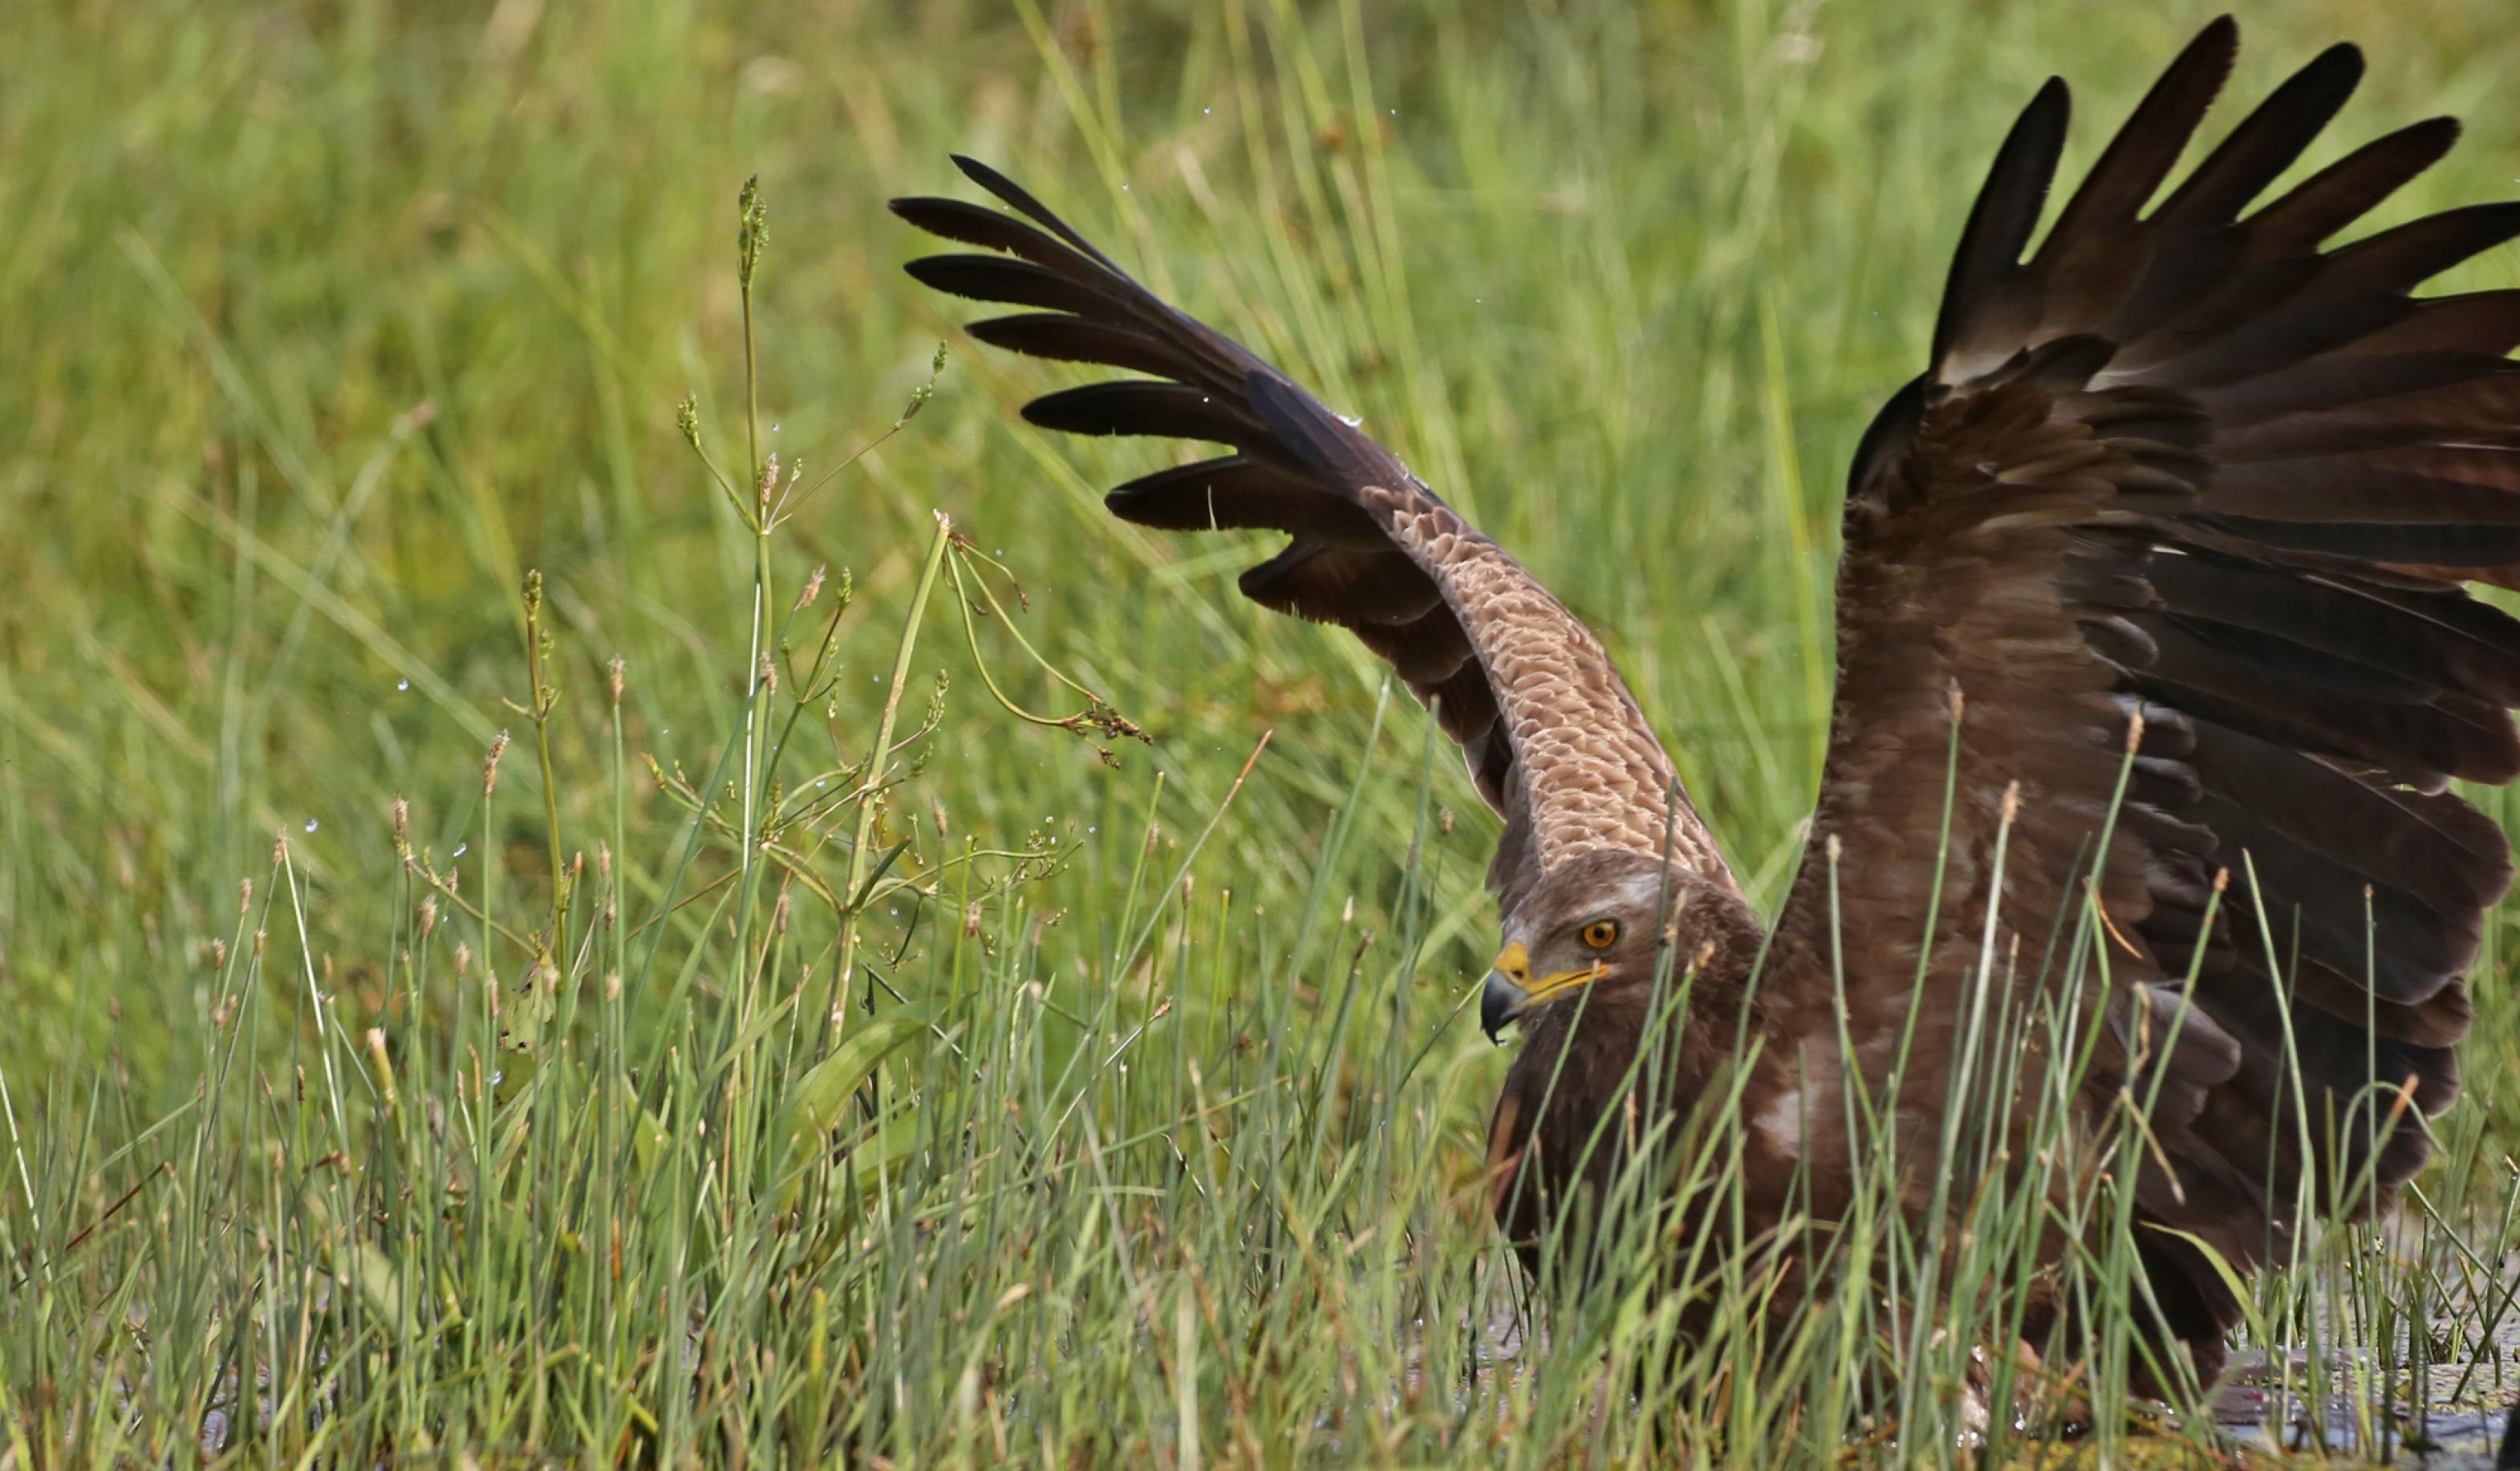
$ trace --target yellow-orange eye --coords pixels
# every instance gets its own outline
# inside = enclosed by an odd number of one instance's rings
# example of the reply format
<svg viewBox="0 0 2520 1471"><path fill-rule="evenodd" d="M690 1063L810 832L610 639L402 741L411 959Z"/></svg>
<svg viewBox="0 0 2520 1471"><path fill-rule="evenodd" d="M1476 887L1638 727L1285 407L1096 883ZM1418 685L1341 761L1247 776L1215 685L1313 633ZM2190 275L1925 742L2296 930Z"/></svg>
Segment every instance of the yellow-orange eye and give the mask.
<svg viewBox="0 0 2520 1471"><path fill-rule="evenodd" d="M1583 942L1594 949L1606 949L1615 943L1620 934L1619 926L1613 920L1601 919L1587 924L1581 933Z"/></svg>

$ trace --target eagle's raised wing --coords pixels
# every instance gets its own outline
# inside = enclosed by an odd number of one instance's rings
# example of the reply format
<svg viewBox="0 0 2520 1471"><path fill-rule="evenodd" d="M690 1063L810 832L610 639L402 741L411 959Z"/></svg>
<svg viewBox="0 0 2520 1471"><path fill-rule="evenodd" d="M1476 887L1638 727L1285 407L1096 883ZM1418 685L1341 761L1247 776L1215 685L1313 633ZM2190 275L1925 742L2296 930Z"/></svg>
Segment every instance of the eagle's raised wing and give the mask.
<svg viewBox="0 0 2520 1471"><path fill-rule="evenodd" d="M1124 520L1170 530L1270 529L1293 537L1283 551L1241 575L1241 592L1265 607L1346 627L1388 663L1462 747L1480 793L1507 822L1489 884L1508 911L1540 872L1592 848L1672 850L1714 881L1731 882L1711 837L1677 792L1673 766L1597 639L1538 580L1431 492L1396 457L1244 347L1161 301L1019 187L976 161L956 159L964 173L1025 219L956 200L918 197L891 202L894 212L935 236L1006 253L929 255L907 266L917 280L957 296L1035 309L971 324L973 337L1029 355L1105 365L1154 375L1065 390L1033 400L1022 412L1035 425L1077 433L1161 436L1232 445L1234 454L1161 470L1113 489L1107 505Z"/></svg>
<svg viewBox="0 0 2520 1471"><path fill-rule="evenodd" d="M2321 246L2440 157L2457 130L2441 118L2384 136L2242 217L2339 110L2362 74L2357 51L2334 47L2291 78L2146 213L2228 70L2237 38L2228 18L2207 28L2149 93L2026 261L2065 133L2067 92L2051 80L2012 128L1966 226L1935 332L1930 369L1885 407L1852 467L1839 592L1840 682L1812 845L1774 937L1777 965L1824 978L1831 948L1844 955L1856 1046L1899 1035L1921 972L1924 1031L1951 1044L1993 903L2020 941L2017 985L2034 985L2055 917L2096 894L2115 992L2103 1037L2118 1064L2092 1085L2113 1095L2135 1055L2159 1065L2145 1212L2247 1265L2290 1231L2306 1138L2331 1188L2363 1152L2322 1144L2371 1083L2412 1094L2370 1161L2384 1189L2409 1177L2429 1150L2422 1121L2456 1095L2453 1047L2471 1019L2462 974L2513 871L2503 833L2445 786L2452 778L2501 784L2519 773L2520 622L2468 595L2462 582L2510 576L2520 534L2520 292L2413 299L2422 281L2520 233L2520 205L2452 209L2325 252ZM2182 1337L2227 1325L2237 1305L2175 1234L2151 1232L2144 1252L2194 1286L2162 1300ZM2122 810L2108 821L2137 715L2141 738ZM2220 920L2197 956L2208 901L2228 871ZM2190 963L2201 966L2192 1015L2179 1016ZM2000 884L1997 838L2018 782Z"/></svg>

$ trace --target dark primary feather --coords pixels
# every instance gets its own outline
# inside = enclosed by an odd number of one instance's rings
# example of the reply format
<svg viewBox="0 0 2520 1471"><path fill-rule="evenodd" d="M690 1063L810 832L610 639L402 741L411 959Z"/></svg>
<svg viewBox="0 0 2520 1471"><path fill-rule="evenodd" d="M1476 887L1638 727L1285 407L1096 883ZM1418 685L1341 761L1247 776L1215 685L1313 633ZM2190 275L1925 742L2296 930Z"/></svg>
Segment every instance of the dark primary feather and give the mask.
<svg viewBox="0 0 2520 1471"><path fill-rule="evenodd" d="M2171 1045L2143 1206L2155 1223L2193 1233L2243 1268L2280 1249L2300 1215L2345 1198L2366 1165L2385 1194L2419 1169L2429 1149L2423 1121L2456 1096L2455 1045L2471 1015L2464 975L2513 869L2504 835L2446 785L2520 775L2520 622L2466 593L2464 580L2520 585L2519 305L2507 292L2425 301L2410 294L2438 273L2520 235L2520 204L2452 208L2323 253L2318 249L2438 159L2457 134L2448 118L2391 132L2247 213L2340 111L2363 69L2353 47L2331 47L2279 87L2182 181L2163 189L2230 67L2237 31L2227 19L2206 27L2137 109L2035 252L2027 248L2059 157L2067 102L2060 82L2041 89L2001 150L1959 243L1925 377L1895 398L1856 458L1840 589L1840 691L1812 850L1778 927L1784 976L1818 970L1832 875L1858 1025L1891 1026L1921 957L1955 1007L1991 903L2026 932L2095 886L2117 964L2113 1034L2137 1051L2128 982L2154 1007L2196 966L2190 1041ZM2200 1255L2164 1246L2146 1256L2167 1326L2210 1370L2238 1308ZM1953 846L1963 895L1929 938L1918 931L1934 874L1953 690L1964 697ZM2140 757L2108 852L2087 851L2120 771L2131 708L2146 720ZM2022 793L2002 887L1966 857L1990 849L2006 783ZM1832 871L1819 839L1844 847Z"/></svg>
<svg viewBox="0 0 2520 1471"><path fill-rule="evenodd" d="M1027 354L1136 370L1152 378L1092 384L1045 394L1022 409L1029 423L1073 434L1163 436L1232 445L1238 453L1150 473L1113 489L1105 503L1123 519L1166 530L1275 529L1294 537L1282 552L1243 575L1242 591L1266 607L1357 629L1370 646L1403 644L1391 628L1427 621L1450 629L1411 642L1410 682L1421 698L1463 669L1472 650L1430 577L1403 555L1352 493L1360 484L1407 483L1409 473L1369 441L1363 448L1308 434L1282 404L1282 393L1302 394L1254 354L1154 298L1026 192L988 166L957 157L966 175L1032 221L1030 225L963 201L896 199L893 210L922 229L1021 257L948 255L913 260L906 269L924 284L967 298L1048 308L1054 314L993 319L968 328L985 342ZM1457 690L1453 725L1496 716L1495 701L1483 691Z"/></svg>
<svg viewBox="0 0 2520 1471"><path fill-rule="evenodd" d="M2061 78L2051 78L2017 120L1999 153L1986 187L1981 192L1967 221L1947 283L1943 306L1935 332L1933 354L1939 360L1949 348L1961 324L1957 304L1978 300L2012 271L2036 227L2062 147L2070 109L2068 91Z"/></svg>

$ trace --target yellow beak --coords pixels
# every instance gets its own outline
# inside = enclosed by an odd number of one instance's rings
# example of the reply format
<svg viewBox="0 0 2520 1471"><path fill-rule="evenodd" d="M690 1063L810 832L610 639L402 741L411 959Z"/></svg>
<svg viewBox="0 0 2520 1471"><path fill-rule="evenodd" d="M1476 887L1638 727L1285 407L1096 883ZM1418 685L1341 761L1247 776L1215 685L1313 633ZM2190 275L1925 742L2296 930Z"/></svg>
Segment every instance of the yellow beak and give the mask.
<svg viewBox="0 0 2520 1471"><path fill-rule="evenodd" d="M1482 1030L1495 1041L1505 1027L1537 1006L1605 975L1610 967L1598 961L1583 968L1553 973L1533 984L1527 948L1520 941L1508 943L1496 959L1483 987L1481 1017Z"/></svg>

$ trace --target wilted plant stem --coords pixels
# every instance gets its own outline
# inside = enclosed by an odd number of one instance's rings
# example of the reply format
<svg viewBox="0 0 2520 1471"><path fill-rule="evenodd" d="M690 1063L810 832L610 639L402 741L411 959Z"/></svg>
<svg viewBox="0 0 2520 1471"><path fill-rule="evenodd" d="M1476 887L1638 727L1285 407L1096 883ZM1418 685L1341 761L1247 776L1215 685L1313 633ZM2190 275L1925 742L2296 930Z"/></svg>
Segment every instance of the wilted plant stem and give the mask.
<svg viewBox="0 0 2520 1471"><path fill-rule="evenodd" d="M748 970L763 840L765 766L769 751L771 605L773 590L770 539L774 526L768 507L776 470L764 461L760 446L756 337L752 296L755 273L766 235L766 211L756 176L747 179L739 198L739 280L744 359L747 483L755 489L755 504L744 509L754 541L753 610L746 669L748 692L744 731L740 906L738 910L738 953Z"/></svg>
<svg viewBox="0 0 2520 1471"><path fill-rule="evenodd" d="M886 697L862 776L857 818L843 896L838 958L833 977L831 1010L832 1036L837 1037L844 1029L860 931L860 911L868 896L861 892L869 882L870 852L883 772L921 623L952 538L952 519L942 511L935 513L936 528L916 586L890 674Z"/></svg>
<svg viewBox="0 0 2520 1471"><path fill-rule="evenodd" d="M742 898L738 921L748 939L757 882L762 834L763 766L767 754L771 689L765 671L771 635L769 611L772 589L770 531L765 523L754 525L754 595L747 666L749 686L744 730L741 866Z"/></svg>

